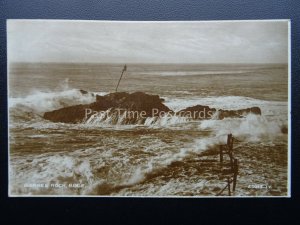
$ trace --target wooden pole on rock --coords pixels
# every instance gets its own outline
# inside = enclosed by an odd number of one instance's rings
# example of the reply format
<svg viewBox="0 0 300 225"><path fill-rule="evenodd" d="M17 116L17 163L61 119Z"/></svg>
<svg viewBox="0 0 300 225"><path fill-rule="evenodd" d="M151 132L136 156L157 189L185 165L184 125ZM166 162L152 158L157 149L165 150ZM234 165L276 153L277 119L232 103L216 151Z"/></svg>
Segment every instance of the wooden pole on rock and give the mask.
<svg viewBox="0 0 300 225"><path fill-rule="evenodd" d="M123 68L122 72L117 85L115 91L116 93L121 80L124 73L127 69L127 65L125 64Z"/></svg>

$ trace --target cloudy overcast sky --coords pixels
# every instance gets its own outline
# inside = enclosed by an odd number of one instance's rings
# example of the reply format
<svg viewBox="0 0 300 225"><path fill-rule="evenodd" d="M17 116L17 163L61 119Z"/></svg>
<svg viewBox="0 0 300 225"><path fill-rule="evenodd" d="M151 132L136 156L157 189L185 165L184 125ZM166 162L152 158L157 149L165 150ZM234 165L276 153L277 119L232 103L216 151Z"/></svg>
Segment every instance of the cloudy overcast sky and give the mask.
<svg viewBox="0 0 300 225"><path fill-rule="evenodd" d="M8 40L8 62L88 62L111 63L288 63L288 21L266 21L260 22L256 21L238 22L114 22L92 21L22 20L9 20L7 24Z"/></svg>

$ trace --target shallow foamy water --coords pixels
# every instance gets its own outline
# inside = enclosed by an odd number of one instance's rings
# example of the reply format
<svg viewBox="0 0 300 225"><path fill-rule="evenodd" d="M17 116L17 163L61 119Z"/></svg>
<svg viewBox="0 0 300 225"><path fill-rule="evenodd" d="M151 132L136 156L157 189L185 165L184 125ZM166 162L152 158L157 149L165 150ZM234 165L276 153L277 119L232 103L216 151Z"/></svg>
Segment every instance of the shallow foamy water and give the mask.
<svg viewBox="0 0 300 225"><path fill-rule="evenodd" d="M64 73L51 77L39 75L44 78L38 81L40 89L33 90L37 85L26 83L26 76L22 77L24 84L23 90L17 80L11 80L9 104L10 122L10 194L15 195L102 195L125 196L215 196L226 184L226 180L218 171L222 169L218 160L217 152L220 144L226 143L227 134L232 133L238 141L235 145L237 156L240 162L240 171L238 187L235 194L239 196L280 195L287 195L287 134L281 131L288 126L288 113L286 96L283 96L282 83L285 69L253 70L248 69L235 74L228 71L221 76L220 71L216 74L193 71L183 75L178 72L171 77L170 70L159 76L156 69L151 77L151 71L143 74L137 70L129 72L120 87L127 87L126 91L145 91L151 94L156 94L165 99L165 104L171 109L175 111L199 104L222 109L238 109L256 106L261 108L262 116L250 115L240 118L227 118L223 120L212 120L192 121L181 118L161 118L154 123L149 117L144 125L114 125L107 121L94 121L78 124L53 123L42 118L45 112L76 104L87 104L95 101L95 94L103 95L109 93L110 89L115 83L117 76L97 78L90 74L94 79L89 79L89 75ZM267 184L274 186L271 190L251 189L249 184ZM90 94L82 95L79 89L89 90ZM32 183L42 185L38 187L32 187ZM272 79L272 89L267 83ZM266 85L260 85L264 80ZM247 73L254 77L247 77ZM31 75L38 72L34 70ZM96 88L95 83L99 84Z"/></svg>

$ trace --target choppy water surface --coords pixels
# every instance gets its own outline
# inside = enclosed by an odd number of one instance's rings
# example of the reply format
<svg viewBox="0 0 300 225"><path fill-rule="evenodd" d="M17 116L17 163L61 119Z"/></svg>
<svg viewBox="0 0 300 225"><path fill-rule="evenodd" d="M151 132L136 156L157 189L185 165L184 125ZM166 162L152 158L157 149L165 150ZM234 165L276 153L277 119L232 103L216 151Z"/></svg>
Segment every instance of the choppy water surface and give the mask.
<svg viewBox="0 0 300 225"><path fill-rule="evenodd" d="M223 176L218 172L221 168L216 153L219 145L225 143L227 134L232 133L239 141L235 146L236 155L240 163L240 171L237 189L234 194L239 196L274 195L287 195L287 133L282 131L288 126L288 109L287 94L288 84L287 67L282 65L171 65L129 65L118 91L140 91L161 96L168 107L175 111L199 104L222 109L237 109L258 106L262 109L262 116L249 115L244 118L228 118L221 120L188 121L180 118L169 120L162 118L153 124L137 125L113 125L108 122L73 124L53 123L42 118L43 113L49 111L71 105L92 103L96 99L92 94L82 95L79 89L102 95L114 91L123 65L67 64L19 64L11 67L9 79L10 145L10 194L15 195L83 195L144 196L215 196L226 184ZM271 189L258 189L248 188L253 184L269 184ZM33 183L41 187L32 187Z"/></svg>

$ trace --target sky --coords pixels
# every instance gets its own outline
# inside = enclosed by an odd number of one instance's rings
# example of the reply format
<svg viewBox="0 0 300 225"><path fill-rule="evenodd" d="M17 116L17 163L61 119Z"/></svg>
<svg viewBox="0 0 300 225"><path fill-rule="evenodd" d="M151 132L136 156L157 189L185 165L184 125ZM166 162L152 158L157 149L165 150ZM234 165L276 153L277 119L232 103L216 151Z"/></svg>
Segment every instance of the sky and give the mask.
<svg viewBox="0 0 300 225"><path fill-rule="evenodd" d="M127 22L57 20L7 20L7 34L8 40L7 45L9 62L59 62L110 63L194 63L198 64L203 63L288 63L288 21L229 21L218 22L214 21L206 22Z"/></svg>

